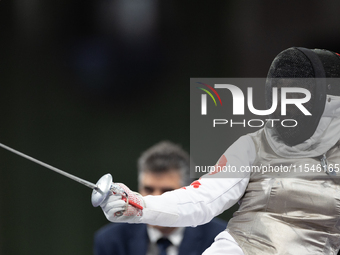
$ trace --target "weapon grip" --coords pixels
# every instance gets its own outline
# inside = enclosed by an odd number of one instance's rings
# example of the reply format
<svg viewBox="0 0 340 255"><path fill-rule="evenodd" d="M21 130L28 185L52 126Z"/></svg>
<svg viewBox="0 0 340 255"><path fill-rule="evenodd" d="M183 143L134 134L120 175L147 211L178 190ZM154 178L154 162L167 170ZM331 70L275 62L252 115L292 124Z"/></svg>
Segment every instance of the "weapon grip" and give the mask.
<svg viewBox="0 0 340 255"><path fill-rule="evenodd" d="M143 207L137 203L133 201L133 199L130 200L129 197L128 193L125 191L123 187L117 184L112 183L110 190L113 194L118 194L122 196L122 200L126 203L126 205L125 209L119 212L116 212L116 216L120 216L128 209L128 205L130 205L138 209L143 210Z"/></svg>
<svg viewBox="0 0 340 255"><path fill-rule="evenodd" d="M126 202L126 205L124 210L115 213L115 215L118 217L123 215L123 214L127 209L129 204L129 200L128 195L121 186L120 186L116 184L112 183L110 189L110 191L114 194L118 194L122 196L122 200Z"/></svg>

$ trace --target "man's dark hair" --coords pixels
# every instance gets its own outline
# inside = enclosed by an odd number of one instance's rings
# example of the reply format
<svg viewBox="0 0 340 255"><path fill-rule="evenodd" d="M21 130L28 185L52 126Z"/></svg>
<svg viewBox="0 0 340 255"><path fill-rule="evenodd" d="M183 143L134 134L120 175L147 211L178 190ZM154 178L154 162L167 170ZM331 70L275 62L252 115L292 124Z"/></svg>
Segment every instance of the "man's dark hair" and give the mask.
<svg viewBox="0 0 340 255"><path fill-rule="evenodd" d="M137 166L138 168L138 177L140 183L142 173L146 172L153 173L162 173L170 171L177 171L181 174L182 185L185 186L190 184L190 158L189 154L180 147L180 146L168 141L163 141L156 144L148 149L144 152L142 154L138 160Z"/></svg>

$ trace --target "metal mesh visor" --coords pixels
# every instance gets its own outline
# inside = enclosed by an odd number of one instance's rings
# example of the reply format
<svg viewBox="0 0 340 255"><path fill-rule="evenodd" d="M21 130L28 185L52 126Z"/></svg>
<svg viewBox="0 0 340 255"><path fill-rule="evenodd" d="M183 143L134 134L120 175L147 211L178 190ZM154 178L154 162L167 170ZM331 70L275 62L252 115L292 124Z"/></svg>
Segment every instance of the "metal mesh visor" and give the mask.
<svg viewBox="0 0 340 255"><path fill-rule="evenodd" d="M278 104L275 112L269 117L272 119L277 119L281 121L272 121L274 128L282 141L289 146L293 146L303 142L312 136L315 131L321 116L316 116L315 113L318 107L320 107L319 101L315 100L317 93L317 82L315 78L315 72L312 63L308 57L299 50L295 48L289 48L278 55L273 61L268 73L265 90L266 105L269 109L272 105L272 91L273 87L278 87ZM287 104L286 111L286 115L281 115L281 87L297 87L309 90L311 94L311 99L302 105L313 115L306 115L296 106L292 104ZM287 93L286 98L303 98L306 96L301 93ZM283 126L282 124L282 120L286 120ZM296 122L288 120L293 118ZM288 126L295 126L293 127L286 127ZM293 125L297 122L296 126Z"/></svg>

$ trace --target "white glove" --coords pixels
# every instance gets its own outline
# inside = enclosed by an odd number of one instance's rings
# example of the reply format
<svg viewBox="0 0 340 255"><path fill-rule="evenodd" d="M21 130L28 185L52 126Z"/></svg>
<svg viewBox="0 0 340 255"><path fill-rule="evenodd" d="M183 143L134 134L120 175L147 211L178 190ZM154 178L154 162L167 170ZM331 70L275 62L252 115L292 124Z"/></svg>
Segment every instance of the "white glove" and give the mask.
<svg viewBox="0 0 340 255"><path fill-rule="evenodd" d="M121 183L112 183L111 188L112 194L107 197L100 205L106 217L109 221L116 222L125 222L134 223L138 222L143 214L144 202L142 197L139 193L133 192L126 186Z"/></svg>

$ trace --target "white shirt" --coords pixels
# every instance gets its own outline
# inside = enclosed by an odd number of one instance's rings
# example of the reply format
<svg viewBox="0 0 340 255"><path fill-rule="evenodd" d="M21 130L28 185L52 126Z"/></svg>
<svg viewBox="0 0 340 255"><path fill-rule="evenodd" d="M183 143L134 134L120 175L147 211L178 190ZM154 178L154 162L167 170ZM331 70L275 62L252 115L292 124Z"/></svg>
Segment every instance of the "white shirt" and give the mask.
<svg viewBox="0 0 340 255"><path fill-rule="evenodd" d="M163 237L168 238L172 245L170 245L167 249L167 254L170 255L177 255L179 247L183 238L184 230L182 227L174 229L169 235L165 236L157 229L150 226L147 226L147 231L149 238L150 241L146 255L155 255L159 254L157 243L158 240Z"/></svg>

